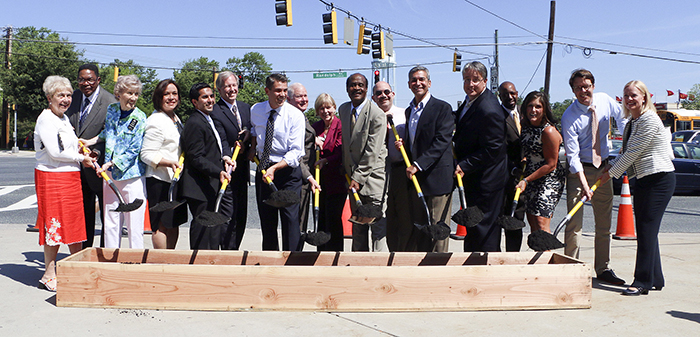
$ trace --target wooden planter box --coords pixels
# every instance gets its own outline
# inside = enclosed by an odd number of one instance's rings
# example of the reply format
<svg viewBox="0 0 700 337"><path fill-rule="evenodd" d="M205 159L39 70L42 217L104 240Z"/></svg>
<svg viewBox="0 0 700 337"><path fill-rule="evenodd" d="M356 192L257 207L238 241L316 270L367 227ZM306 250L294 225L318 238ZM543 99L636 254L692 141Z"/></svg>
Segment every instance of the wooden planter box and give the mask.
<svg viewBox="0 0 700 337"><path fill-rule="evenodd" d="M591 308L591 266L576 260L553 252L487 253L402 253L300 252L146 250L89 248L58 262L57 306L148 309L217 310L228 311L251 310L308 310L331 311L444 311Z"/></svg>

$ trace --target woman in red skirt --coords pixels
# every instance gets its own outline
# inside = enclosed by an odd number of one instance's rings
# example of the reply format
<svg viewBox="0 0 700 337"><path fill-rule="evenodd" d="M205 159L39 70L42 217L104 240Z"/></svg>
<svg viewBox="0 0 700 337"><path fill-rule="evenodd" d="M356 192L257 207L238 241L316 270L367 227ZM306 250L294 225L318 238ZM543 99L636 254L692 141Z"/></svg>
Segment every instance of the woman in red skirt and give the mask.
<svg viewBox="0 0 700 337"><path fill-rule="evenodd" d="M69 80L60 76L48 76L43 85L43 90L49 102L49 109L45 109L38 117L34 132L34 143L36 151L35 184L38 208L36 224L40 234L39 244L44 246L45 272L39 283L39 288L55 291L57 283L55 263L60 244L67 244L71 254L79 251L86 238L80 176L80 163L91 166L94 159L79 153L78 140L65 112L71 104L73 91Z"/></svg>

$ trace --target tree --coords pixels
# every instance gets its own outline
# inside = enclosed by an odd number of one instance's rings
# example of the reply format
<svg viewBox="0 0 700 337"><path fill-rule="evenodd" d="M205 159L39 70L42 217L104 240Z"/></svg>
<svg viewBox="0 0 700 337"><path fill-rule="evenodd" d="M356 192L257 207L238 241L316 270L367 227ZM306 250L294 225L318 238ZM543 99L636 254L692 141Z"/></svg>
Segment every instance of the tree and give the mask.
<svg viewBox="0 0 700 337"><path fill-rule="evenodd" d="M700 110L700 84L694 84L691 89L687 92L689 99L681 100L682 106L684 109L695 110Z"/></svg>
<svg viewBox="0 0 700 337"><path fill-rule="evenodd" d="M214 89L214 82L213 73L218 69L219 65L218 61L210 60L206 57L201 57L197 59L192 59L184 62L182 68L173 72L173 77L182 92L180 93L181 103L176 112L185 121L187 117L185 113L195 109L188 97L190 88L195 84L201 82L208 83Z"/></svg>
<svg viewBox="0 0 700 337"><path fill-rule="evenodd" d="M561 118L566 109L573 103L573 99L567 99L562 102L555 102L551 104L552 112L553 115L556 120L559 121L559 125L561 125Z"/></svg>
<svg viewBox="0 0 700 337"><path fill-rule="evenodd" d="M224 69L232 71L235 75L243 75L242 88L239 82L239 92L237 100L243 101L251 105L260 102L268 100L268 98L264 91L266 77L270 75L272 70L272 65L266 62L264 55L257 52L248 52L241 58L233 57L229 58Z"/></svg>
<svg viewBox="0 0 700 337"><path fill-rule="evenodd" d="M114 78L115 66L119 67L119 75L134 75L138 76L143 85L142 92L137 102L136 106L148 115L154 110L152 102L152 94L158 82L157 75L155 70L146 68L138 64L132 60L122 61L115 59L113 63L100 67L101 84L104 88L113 93L115 83Z"/></svg>
<svg viewBox="0 0 700 337"><path fill-rule="evenodd" d="M0 68L0 86L3 90L4 98L16 106L18 113L18 140L33 131L35 121L42 110L48 107L47 99L42 89L43 82L49 75L61 75L71 80L74 89L77 88L77 70L82 61L83 51L76 49L75 45L68 43L48 43L50 42L68 42L66 38L61 38L59 34L47 28L36 28L31 26L18 28L15 32L12 42L11 69ZM3 40L0 46L4 52L7 41ZM7 55L3 53L1 59L4 66Z"/></svg>

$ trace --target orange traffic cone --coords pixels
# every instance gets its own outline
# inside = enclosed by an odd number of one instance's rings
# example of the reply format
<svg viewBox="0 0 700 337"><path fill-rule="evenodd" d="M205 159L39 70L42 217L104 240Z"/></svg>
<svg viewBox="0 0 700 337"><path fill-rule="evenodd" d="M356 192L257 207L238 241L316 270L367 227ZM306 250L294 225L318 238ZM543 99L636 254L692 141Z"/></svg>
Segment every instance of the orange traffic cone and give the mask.
<svg viewBox="0 0 700 337"><path fill-rule="evenodd" d="M624 175L620 194L621 200L618 210L617 225L616 232L613 238L619 240L636 240L634 225L633 209L632 204L628 177Z"/></svg>
<svg viewBox="0 0 700 337"><path fill-rule="evenodd" d="M458 224L457 227L456 231L454 234L450 234L450 238L456 240L464 240L467 232L466 227Z"/></svg>
<svg viewBox="0 0 700 337"><path fill-rule="evenodd" d="M144 217L144 234L152 234L152 229L150 223L150 215L148 201L146 200L145 214Z"/></svg>
<svg viewBox="0 0 700 337"><path fill-rule="evenodd" d="M347 220L352 216L352 214L348 197L346 200L342 213L342 215L343 233L345 238L352 238L352 223Z"/></svg>

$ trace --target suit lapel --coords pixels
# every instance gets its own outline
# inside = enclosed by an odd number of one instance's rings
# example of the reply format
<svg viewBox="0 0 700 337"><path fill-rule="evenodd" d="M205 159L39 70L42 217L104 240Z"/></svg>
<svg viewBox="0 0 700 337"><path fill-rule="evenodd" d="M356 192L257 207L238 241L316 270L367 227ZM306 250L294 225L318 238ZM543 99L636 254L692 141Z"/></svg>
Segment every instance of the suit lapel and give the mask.
<svg viewBox="0 0 700 337"><path fill-rule="evenodd" d="M363 107L360 112L352 129L351 147L356 141L361 141L363 137L363 133L358 131L363 130L364 126L367 121L371 103L370 101L366 101L365 105ZM350 107L350 123L352 120L352 107Z"/></svg>
<svg viewBox="0 0 700 337"><path fill-rule="evenodd" d="M83 123L83 127L80 131L80 136L86 130L89 125L96 121L97 116L103 107L104 101L102 100L103 96L102 97L104 88L100 88L100 93L97 98L85 120ZM80 106L79 104L78 120L79 120L80 110ZM104 109L106 110L106 106ZM84 96L83 99L84 101Z"/></svg>

